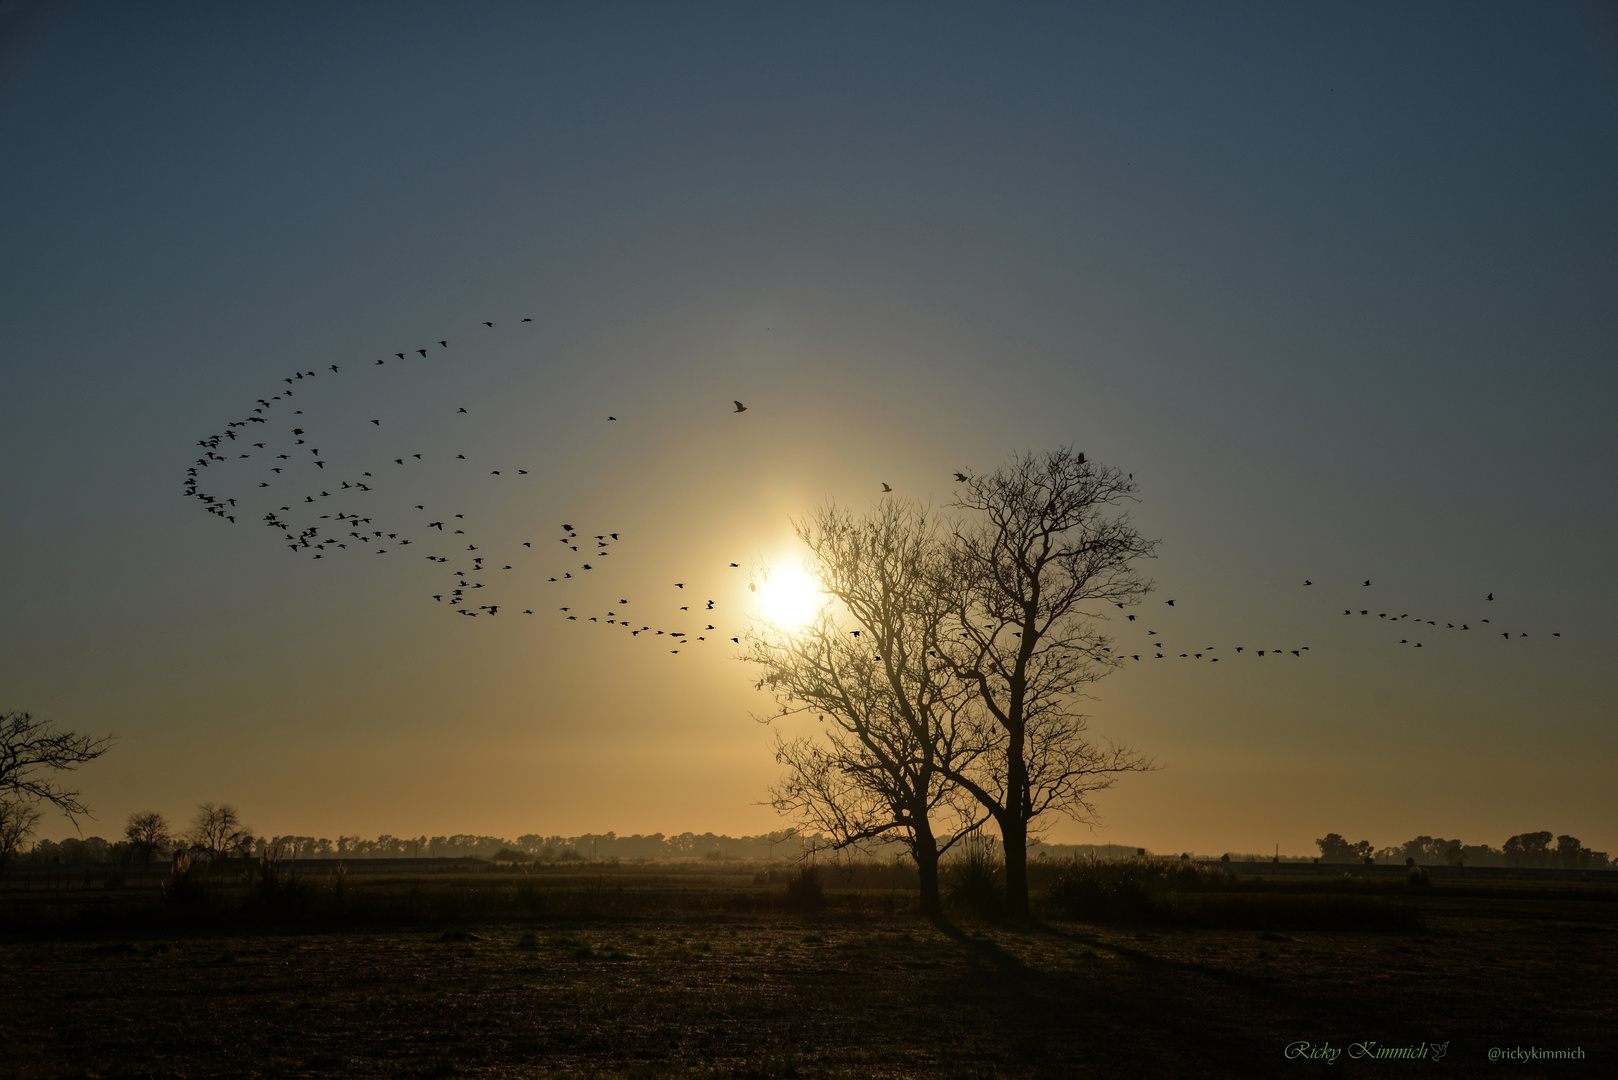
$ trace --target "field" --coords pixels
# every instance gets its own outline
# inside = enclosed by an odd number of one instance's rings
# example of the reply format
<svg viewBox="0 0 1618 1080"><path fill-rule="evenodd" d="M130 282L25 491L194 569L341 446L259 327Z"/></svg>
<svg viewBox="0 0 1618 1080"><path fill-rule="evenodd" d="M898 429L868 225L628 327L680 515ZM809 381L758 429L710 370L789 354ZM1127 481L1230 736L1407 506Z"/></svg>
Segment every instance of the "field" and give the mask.
<svg viewBox="0 0 1618 1080"><path fill-rule="evenodd" d="M1618 1041L1618 893L1608 887L1509 882L1433 887L1406 895L1366 882L1242 883L1218 897L1172 897L1159 916L1076 922L1046 908L1038 925L1019 929L961 912L939 926L913 914L914 895L868 875L863 888L830 888L819 905L752 868L637 867L550 874L362 875L282 884L267 897L227 884L166 901L154 889L0 892L0 1038L7 1077L403 1076L664 1078L1402 1075L1412 1071L1517 1077L1614 1074ZM1582 1049L1583 1059L1490 1063L1490 1048ZM1353 1047L1428 1047L1426 1061L1352 1059ZM1353 929L1372 908L1415 913L1405 922ZM1300 1041L1338 1051L1335 1062L1285 1056Z"/></svg>

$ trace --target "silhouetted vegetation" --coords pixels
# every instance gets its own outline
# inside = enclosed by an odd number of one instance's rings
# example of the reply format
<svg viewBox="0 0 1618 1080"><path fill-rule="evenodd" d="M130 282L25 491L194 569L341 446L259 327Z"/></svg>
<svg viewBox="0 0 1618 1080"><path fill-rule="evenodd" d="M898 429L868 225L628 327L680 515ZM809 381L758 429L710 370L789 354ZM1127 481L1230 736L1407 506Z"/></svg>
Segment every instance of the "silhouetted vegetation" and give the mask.
<svg viewBox="0 0 1618 1080"><path fill-rule="evenodd" d="M947 675L933 650L949 610L935 584L943 578L946 556L936 528L921 507L890 498L859 520L838 507L821 507L795 529L809 551L817 584L839 607L825 603L807 624L797 627L766 626L747 633L747 659L762 669L758 687L770 689L780 704L779 717L811 713L824 725L815 737L776 740L776 760L787 772L770 790L775 810L828 837L838 850L881 838L898 839L917 865L922 909L931 916L941 916L938 872L940 856L984 818L951 775L967 767L992 744L992 735L969 714L971 688ZM844 610L854 621L844 627Z"/></svg>
<svg viewBox="0 0 1618 1080"><path fill-rule="evenodd" d="M1004 915L1006 910L1003 875L1004 863L992 841L978 832L967 838L958 851L945 865L943 874L949 906L955 911L979 918L996 919Z"/></svg>
<svg viewBox="0 0 1618 1080"><path fill-rule="evenodd" d="M22 848L40 819L39 806L51 805L74 821L90 812L79 800L77 791L64 787L54 774L75 770L104 754L112 746L112 736L96 737L57 729L50 723L22 710L0 714L0 867Z"/></svg>
<svg viewBox="0 0 1618 1080"><path fill-rule="evenodd" d="M798 526L822 589L832 601L804 628L766 627L748 635L748 658L763 669L759 686L776 693L783 715L811 713L827 723L817 736L777 741L777 758L788 774L772 792L776 808L845 846L888 835L902 838L917 863L925 911L938 915L938 863L950 846L991 818L1000 830L1004 911L1018 919L1029 915L1028 843L1032 826L1049 813L1093 819L1092 797L1121 775L1150 767L1139 753L1090 738L1087 718L1074 710L1075 693L1119 664L1090 609L1097 603L1132 605L1152 587L1134 567L1155 550L1122 509L1137 489L1132 477L1064 447L1051 453L1018 455L993 474L958 473L962 518L940 531L917 505L889 498L862 519L830 506Z"/></svg>
<svg viewBox="0 0 1618 1080"><path fill-rule="evenodd" d="M1424 924L1417 906L1351 879L1280 883L1238 878L1220 868L1184 861L1135 859L1112 861L1080 858L1055 866L1046 901L1052 912L1066 918L1088 921L1275 930L1415 930Z"/></svg>
<svg viewBox="0 0 1618 1080"><path fill-rule="evenodd" d="M125 828L125 839L128 845L129 854L145 868L149 868L151 861L168 850L174 844L170 827L163 814L156 812L137 812L130 815Z"/></svg>

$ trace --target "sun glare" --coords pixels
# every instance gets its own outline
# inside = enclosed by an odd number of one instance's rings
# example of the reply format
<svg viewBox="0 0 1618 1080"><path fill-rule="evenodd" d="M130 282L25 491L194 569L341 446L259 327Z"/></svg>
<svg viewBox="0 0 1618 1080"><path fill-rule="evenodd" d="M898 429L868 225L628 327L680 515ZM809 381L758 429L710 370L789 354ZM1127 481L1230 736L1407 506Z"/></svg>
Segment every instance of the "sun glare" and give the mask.
<svg viewBox="0 0 1618 1080"><path fill-rule="evenodd" d="M783 627L802 625L810 620L822 599L815 579L801 569L789 566L775 570L759 589L765 617Z"/></svg>

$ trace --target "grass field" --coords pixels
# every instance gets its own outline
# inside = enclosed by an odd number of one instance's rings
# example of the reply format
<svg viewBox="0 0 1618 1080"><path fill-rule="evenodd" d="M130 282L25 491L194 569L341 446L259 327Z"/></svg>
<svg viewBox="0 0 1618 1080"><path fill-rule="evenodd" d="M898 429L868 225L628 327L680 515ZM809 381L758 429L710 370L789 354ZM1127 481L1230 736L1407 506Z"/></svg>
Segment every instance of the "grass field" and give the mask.
<svg viewBox="0 0 1618 1080"><path fill-rule="evenodd" d="M151 889L96 893L0 893L0 1040L6 1077L407 1076L532 1077L1134 1077L1410 1074L1542 1076L1618 1075L1618 893L1611 889L1515 883L1395 894L1351 882L1237 883L1220 894L1171 895L1152 914L1085 923L1055 916L1020 930L960 914L941 927L913 915L914 895L890 886L831 892L817 909L795 903L765 875L648 868L562 875L354 876L332 895L330 881L252 903L244 887L217 887L176 907ZM1583 1060L1489 1062L1490 1048L1583 1049ZM1351 1060L1354 1043L1430 1047L1427 1060ZM1372 929L1293 929L1363 921L1364 904L1416 913ZM1300 1040L1340 1051L1333 1063L1284 1056Z"/></svg>

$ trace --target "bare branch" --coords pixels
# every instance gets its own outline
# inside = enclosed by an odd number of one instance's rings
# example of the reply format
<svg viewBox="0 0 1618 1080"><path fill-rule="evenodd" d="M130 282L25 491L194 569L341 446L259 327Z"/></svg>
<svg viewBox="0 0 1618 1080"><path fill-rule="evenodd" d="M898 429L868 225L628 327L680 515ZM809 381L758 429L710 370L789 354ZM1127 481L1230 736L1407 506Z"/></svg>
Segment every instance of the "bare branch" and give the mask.
<svg viewBox="0 0 1618 1080"><path fill-rule="evenodd" d="M79 800L79 792L66 789L45 772L71 771L101 756L110 748L114 740L110 735L99 738L68 731L57 731L48 721L34 718L28 712L14 711L0 715L0 797L8 795L30 801L52 803L71 818L88 815L89 811Z"/></svg>

